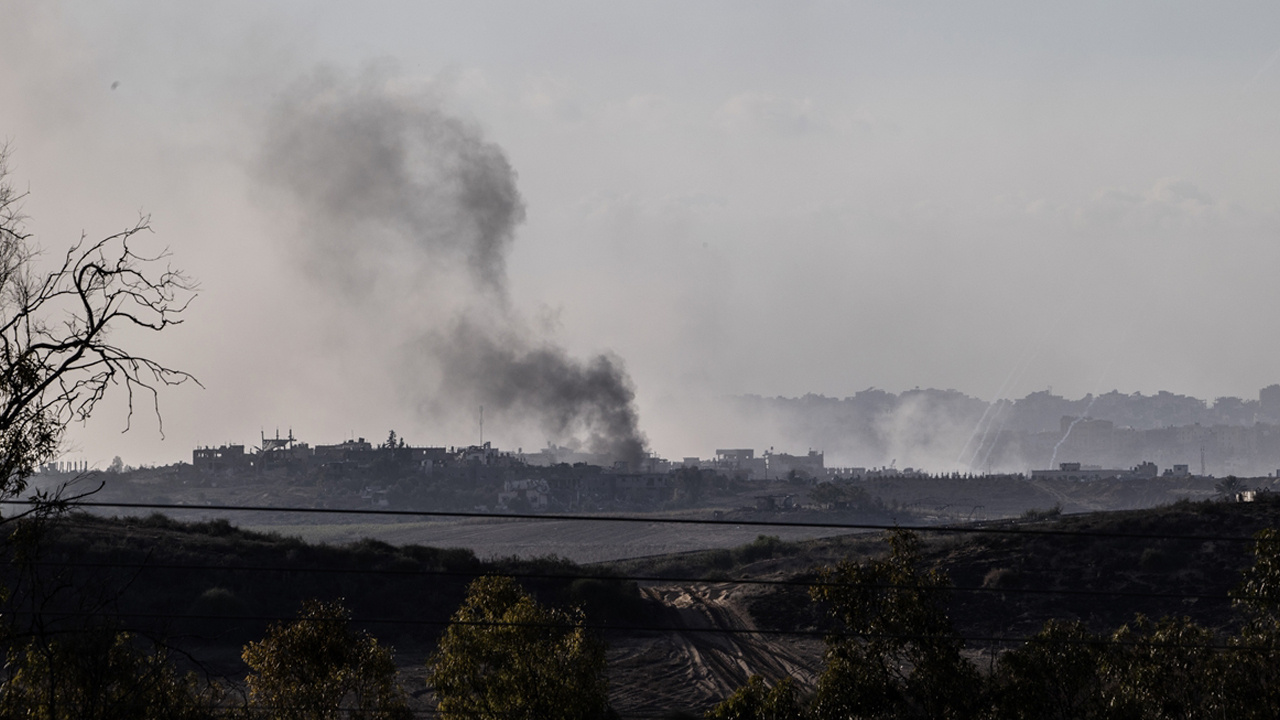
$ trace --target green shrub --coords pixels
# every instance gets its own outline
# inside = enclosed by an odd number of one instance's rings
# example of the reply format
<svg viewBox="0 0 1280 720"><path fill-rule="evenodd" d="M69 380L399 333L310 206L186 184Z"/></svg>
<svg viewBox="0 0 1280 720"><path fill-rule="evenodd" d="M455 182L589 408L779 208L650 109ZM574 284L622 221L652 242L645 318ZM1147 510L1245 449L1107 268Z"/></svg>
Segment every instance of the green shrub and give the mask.
<svg viewBox="0 0 1280 720"><path fill-rule="evenodd" d="M1062 509L1061 504L1056 504L1052 507L1047 509L1040 509L1034 508L1026 510L1023 514L1023 519L1035 521L1040 520L1054 519L1062 515Z"/></svg>
<svg viewBox="0 0 1280 720"><path fill-rule="evenodd" d="M739 547L733 552L738 562L744 564L772 558L782 553L787 547L787 543L784 543L778 536L759 535L755 540Z"/></svg>

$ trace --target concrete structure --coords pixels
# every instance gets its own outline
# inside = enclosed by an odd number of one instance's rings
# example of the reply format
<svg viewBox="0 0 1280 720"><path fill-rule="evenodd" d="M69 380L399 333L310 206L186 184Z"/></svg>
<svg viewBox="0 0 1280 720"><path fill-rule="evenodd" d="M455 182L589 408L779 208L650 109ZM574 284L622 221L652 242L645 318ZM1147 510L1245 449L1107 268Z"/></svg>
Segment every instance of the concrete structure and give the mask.
<svg viewBox="0 0 1280 720"><path fill-rule="evenodd" d="M511 505L517 501L522 501L533 511L543 511L548 508L550 497L550 491L547 481L542 479L523 479L504 481L504 490L498 494L498 507L505 509L510 509Z"/></svg>
<svg viewBox="0 0 1280 720"><path fill-rule="evenodd" d="M767 476L768 470L767 457L756 457L753 449L717 449L715 459L711 466L714 469L727 475L743 477L754 480L763 479Z"/></svg>
<svg viewBox="0 0 1280 720"><path fill-rule="evenodd" d="M244 445L224 445L216 448L210 447L197 448L193 450L192 464L196 469L206 472L216 472L239 471L247 469L253 466L253 456L246 453Z"/></svg>
<svg viewBox="0 0 1280 720"><path fill-rule="evenodd" d="M800 456L783 453L775 453L771 451L764 453L768 466L767 475L768 479L784 479L794 472L797 477L808 478L816 478L825 476L824 456L822 452L810 450L807 455Z"/></svg>
<svg viewBox="0 0 1280 720"><path fill-rule="evenodd" d="M756 510L762 511L795 510L794 495L769 495L755 496Z"/></svg>
<svg viewBox="0 0 1280 720"><path fill-rule="evenodd" d="M1154 463L1145 461L1127 470L1117 469L1106 469L1099 466L1087 466L1077 462L1060 462L1058 470L1032 470L1030 479L1049 480L1089 481L1108 479L1150 479L1158 476L1158 468Z"/></svg>

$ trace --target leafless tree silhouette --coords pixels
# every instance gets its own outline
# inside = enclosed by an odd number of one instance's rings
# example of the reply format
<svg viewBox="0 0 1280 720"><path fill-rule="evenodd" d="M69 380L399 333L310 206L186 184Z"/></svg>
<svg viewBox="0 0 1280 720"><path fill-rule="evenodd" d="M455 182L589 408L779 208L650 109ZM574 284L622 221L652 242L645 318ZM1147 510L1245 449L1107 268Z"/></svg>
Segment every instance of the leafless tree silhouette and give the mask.
<svg viewBox="0 0 1280 720"><path fill-rule="evenodd" d="M83 236L67 250L60 263L48 263L50 269L41 270L41 253L27 232L21 206L26 193L16 192L10 179L8 146L0 146L0 501L20 497L38 466L54 458L68 423L86 420L111 388L120 388L129 403L125 429L132 420L136 398L145 398L159 417L158 392L162 387L197 381L189 374L133 352L117 342L121 331L131 329L159 332L180 323L197 286L185 273L169 266L167 249L150 256L138 250L139 235L150 231L149 217L144 215L132 226L96 241Z"/></svg>

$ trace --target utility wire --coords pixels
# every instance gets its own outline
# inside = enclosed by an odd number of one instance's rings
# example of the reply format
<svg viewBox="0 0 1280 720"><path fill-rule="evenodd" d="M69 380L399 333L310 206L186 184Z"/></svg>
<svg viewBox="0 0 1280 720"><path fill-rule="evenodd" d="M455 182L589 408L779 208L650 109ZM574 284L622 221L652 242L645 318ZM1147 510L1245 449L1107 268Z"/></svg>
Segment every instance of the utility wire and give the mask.
<svg viewBox="0 0 1280 720"><path fill-rule="evenodd" d="M777 629L648 625L624 625L485 621L367 618L331 618L313 619L274 615L232 615L153 613L112 613L110 617L120 619L153 619L179 621L259 622L348 623L360 626L380 625L442 627L454 626L507 628L568 629L579 628L599 632L609 631L671 633L690 633L704 635L780 636L912 641L935 640L1003 644L1032 642L1064 644L1175 648L1194 648L1241 651L1263 651L1272 648L1224 643L1187 643L1146 640L1119 640L1102 636L1079 638L1053 638L1038 636L1013 636L910 633L865 633L824 630L787 630ZM103 619L102 613L72 611L43 613L19 610L11 615L42 615L46 617L71 617Z"/></svg>
<svg viewBox="0 0 1280 720"><path fill-rule="evenodd" d="M233 703L215 704L204 703L198 706L204 709L233 711L245 709L254 712L277 712L285 710L311 709L307 707L294 705L238 704ZM671 718L682 712L690 712L688 708L653 712L632 712L610 715L621 720L628 720L632 718L639 720L646 720L656 718ZM408 712L415 717L437 717L445 713L437 708L407 708ZM480 712L465 712L454 709L449 711L450 716L492 717L496 714L492 711ZM334 717L364 717L364 715L358 715L356 710L348 709L344 711L340 710ZM519 712L509 712L510 717L517 719L527 717ZM378 715L375 711L374 716Z"/></svg>
<svg viewBox="0 0 1280 720"><path fill-rule="evenodd" d="M979 534L1061 537L1082 537L1128 539L1176 540L1208 542L1257 542L1255 537L1232 535L1212 535L1053 529L1004 526L907 525L878 523L794 522L752 520L727 520L611 515L582 515L527 513L488 513L461 511L382 510L370 509L278 507L253 505L233 506L214 504L192 504L180 505L156 503L79 501L68 504L68 508L113 508L117 509L294 513L428 518L433 517L463 519L603 522L678 525L825 529L834 530L892 531L901 530L926 533ZM41 504L26 500L0 503L24 506ZM1012 521L989 521L1007 523Z"/></svg>
<svg viewBox="0 0 1280 720"><path fill-rule="evenodd" d="M206 572L252 572L367 575L401 577L445 577L474 578L494 575L533 580L594 580L612 582L696 583L810 588L817 587L857 587L892 590L938 590L947 592L1119 597L1161 599L1232 600L1231 596L1222 594L1050 588L949 586L944 587L828 582L793 579L724 578L699 578L686 576L542 573L483 569L471 571L312 567L124 562L39 561L31 564L38 567L91 569L96 568Z"/></svg>

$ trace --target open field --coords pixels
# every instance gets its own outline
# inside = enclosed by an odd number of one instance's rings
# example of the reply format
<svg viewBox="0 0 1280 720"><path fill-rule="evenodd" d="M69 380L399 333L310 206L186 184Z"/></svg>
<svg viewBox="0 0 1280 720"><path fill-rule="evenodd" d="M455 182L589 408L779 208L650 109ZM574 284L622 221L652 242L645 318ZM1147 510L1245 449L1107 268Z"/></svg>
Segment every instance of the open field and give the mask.
<svg viewBox="0 0 1280 720"><path fill-rule="evenodd" d="M91 500L166 504L165 512L181 520L205 521L221 517L244 529L276 533L314 543L344 544L370 538L393 544L467 548L481 558L557 556L582 563L603 562L665 554L735 547L766 533L790 541L827 537L844 531L836 529L788 527L742 527L729 524L692 527L662 523L663 517L710 518L718 512L728 519L834 522L869 522L921 525L1019 517L1026 511L1058 507L1065 513L1144 508L1166 505L1181 499L1205 499L1216 495L1214 478L1163 478L1086 482L1055 480L1025 480L1009 476L911 477L866 480L852 484L883 505L879 515L873 517L812 509L809 486L779 483L755 483L738 493L716 498L699 507L626 514L653 517L653 523L629 523L499 518L379 517L366 499L324 496L317 488L270 484L215 488L173 484L160 489L140 479L135 482L116 478ZM758 495L793 495L797 504L810 508L796 512L760 513L749 510ZM369 515L338 516L292 512L288 508L330 508L372 511ZM178 509L186 504L214 504L235 507L279 507L278 511ZM150 509L94 508L95 513L107 515L149 514ZM1248 479L1247 487L1270 488L1278 482L1275 478Z"/></svg>
<svg viewBox="0 0 1280 720"><path fill-rule="evenodd" d="M297 537L307 542L339 544L371 538L396 545L419 545L468 548L481 558L514 556L532 558L554 555L580 563L592 563L710 549L731 548L751 541L761 534L775 535L786 541L797 541L848 533L839 529L771 527L720 525L689 526L660 523L656 520L650 524L600 521L544 520L483 520L377 523L261 525L247 522L240 525L243 529Z"/></svg>

